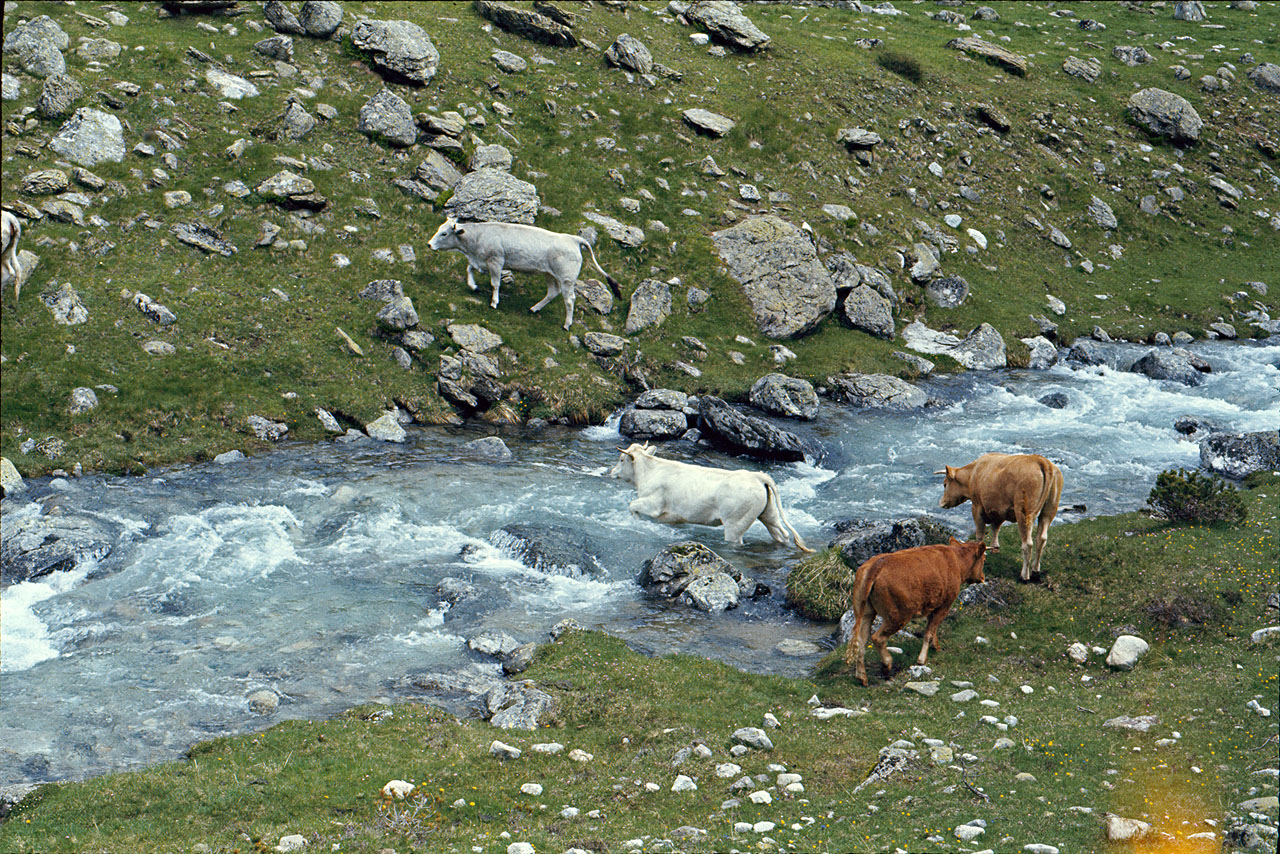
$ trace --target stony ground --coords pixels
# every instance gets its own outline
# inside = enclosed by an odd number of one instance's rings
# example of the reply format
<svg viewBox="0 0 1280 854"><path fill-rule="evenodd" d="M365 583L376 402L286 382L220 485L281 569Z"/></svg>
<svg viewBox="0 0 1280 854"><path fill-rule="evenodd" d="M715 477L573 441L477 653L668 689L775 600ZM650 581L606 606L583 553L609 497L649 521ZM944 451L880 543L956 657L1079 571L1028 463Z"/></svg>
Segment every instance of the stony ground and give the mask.
<svg viewBox="0 0 1280 854"><path fill-rule="evenodd" d="M327 5L296 7L242 3L229 14L176 14L153 2L86 9L47 2L8 3L5 7L3 203L24 218L23 294L4 294L1 450L26 475L81 468L126 471L351 429L364 431L390 410L393 420L597 421L649 385L742 399L755 379L776 368L819 384L836 371L867 370L913 378L920 368L891 356L908 345L925 350L943 369L1036 361L1030 338L1262 335L1275 305L1277 194L1276 3L1211 4L1206 21L1175 19L1173 4L1001 4L991 11L924 3L876 10L751 4L745 10L761 35L721 44L684 4L603 3L563 10L541 43L501 28L468 3ZM530 316L543 284L517 273L496 311L465 289L460 259L430 252L424 242L447 212L530 220L550 229L593 235L600 263L624 284L625 306L585 281L572 331L563 332L561 303ZM984 323L981 345L1005 347L976 361L953 345ZM743 258L736 235L771 234L765 250ZM477 345L475 325L497 336Z"/></svg>

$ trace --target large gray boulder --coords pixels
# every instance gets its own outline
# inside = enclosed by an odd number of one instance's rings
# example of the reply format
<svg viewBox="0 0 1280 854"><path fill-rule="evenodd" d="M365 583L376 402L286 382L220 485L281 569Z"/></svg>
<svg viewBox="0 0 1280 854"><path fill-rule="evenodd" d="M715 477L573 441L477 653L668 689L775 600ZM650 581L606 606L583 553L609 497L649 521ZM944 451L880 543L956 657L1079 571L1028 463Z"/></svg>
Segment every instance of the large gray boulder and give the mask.
<svg viewBox="0 0 1280 854"><path fill-rule="evenodd" d="M126 152L122 125L116 116L93 108L81 107L62 126L48 144L49 148L58 154L82 166L91 166L104 161L119 162L123 160Z"/></svg>
<svg viewBox="0 0 1280 854"><path fill-rule="evenodd" d="M1098 342L1082 337L1073 342L1068 354L1068 360L1085 365L1103 365L1108 364L1107 352L1103 346Z"/></svg>
<svg viewBox="0 0 1280 854"><path fill-rule="evenodd" d="M576 530L560 525L514 523L503 526L488 537L493 544L528 567L542 573L576 578L597 577L605 574L605 568L596 554L598 548L588 536Z"/></svg>
<svg viewBox="0 0 1280 854"><path fill-rule="evenodd" d="M1280 94L1280 65L1273 63L1261 63L1249 71L1248 76L1259 89L1276 94Z"/></svg>
<svg viewBox="0 0 1280 854"><path fill-rule="evenodd" d="M1037 336L1030 338L1020 339L1029 351L1028 368L1039 370L1051 367L1058 362L1058 353L1055 345L1043 336Z"/></svg>
<svg viewBox="0 0 1280 854"><path fill-rule="evenodd" d="M517 7L492 0L475 0L474 7L481 16L493 22L503 29L535 42L560 47L573 47L579 44L571 29L564 23L533 9Z"/></svg>
<svg viewBox="0 0 1280 854"><path fill-rule="evenodd" d="M719 398L705 395L699 398L698 426L704 438L719 447L728 451L758 458L791 461L804 460L811 447L798 436L773 425L763 419L741 413Z"/></svg>
<svg viewBox="0 0 1280 854"><path fill-rule="evenodd" d="M206 82L215 89L223 98L238 100L248 97L254 97L260 94L260 90L251 82L245 78L225 71L218 68L210 68L205 73Z"/></svg>
<svg viewBox="0 0 1280 854"><path fill-rule="evenodd" d="M652 54L641 41L626 33L621 33L605 52L605 58L614 65L634 71L640 74L651 74L654 65Z"/></svg>
<svg viewBox="0 0 1280 854"><path fill-rule="evenodd" d="M854 569L870 558L880 554L926 545L926 532L917 519L905 519L894 521L845 520L836 524L837 536L830 542L828 547L838 549L848 565Z"/></svg>
<svg viewBox="0 0 1280 854"><path fill-rule="evenodd" d="M440 56L428 34L418 25L402 20L378 21L374 19L358 22L351 34L352 43L357 49L369 53L375 66L394 79L422 86L436 75Z"/></svg>
<svg viewBox="0 0 1280 854"><path fill-rule="evenodd" d="M988 370L1007 367L1006 345L1000 333L988 323L983 323L975 329L956 347L948 354L966 368L977 370Z"/></svg>
<svg viewBox="0 0 1280 854"><path fill-rule="evenodd" d="M1129 368L1130 372L1139 373L1158 380L1172 380L1190 386L1198 386L1204 382L1203 374L1195 368L1188 358L1174 351L1152 349Z"/></svg>
<svg viewBox="0 0 1280 854"><path fill-rule="evenodd" d="M464 175L455 185L453 195L445 206L444 213L461 221L499 221L528 224L532 225L539 207L539 199L536 187L503 171L494 169L481 169Z"/></svg>
<svg viewBox="0 0 1280 854"><path fill-rule="evenodd" d="M268 0L263 6L263 15L276 32L291 35L301 35L305 32L300 22L293 12L287 8L281 0Z"/></svg>
<svg viewBox="0 0 1280 854"><path fill-rule="evenodd" d="M742 597L754 597L768 592L768 588L757 583L705 545L690 541L671 544L643 565L639 579L642 587L651 592L707 612L718 612L737 607Z"/></svg>
<svg viewBox="0 0 1280 854"><path fill-rule="evenodd" d="M1074 56L1068 56L1064 62L1062 69L1066 74L1080 78L1090 83L1095 83L1102 70L1101 64L1095 59L1084 59Z"/></svg>
<svg viewBox="0 0 1280 854"><path fill-rule="evenodd" d="M1095 195L1091 197L1091 201L1085 212L1099 227L1109 230L1117 227L1118 221L1112 209L1106 202Z"/></svg>
<svg viewBox="0 0 1280 854"><path fill-rule="evenodd" d="M753 318L761 332L772 338L794 338L811 331L836 307L836 289L827 270L818 259L813 243L806 233L791 223L774 216L753 216L729 228L712 234L712 240L722 261L726 264L730 275L741 284L752 309Z"/></svg>
<svg viewBox="0 0 1280 854"><path fill-rule="evenodd" d="M1280 431L1269 430L1251 433L1213 433L1199 443L1201 466L1212 471L1232 478L1241 479L1258 471L1280 471Z"/></svg>
<svg viewBox="0 0 1280 854"><path fill-rule="evenodd" d="M369 99L360 109L358 128L360 132L376 140L385 142L394 147L407 147L413 145L417 138L417 127L408 104L396 94L384 88Z"/></svg>
<svg viewBox="0 0 1280 854"><path fill-rule="evenodd" d="M777 373L771 373L759 378L753 385L749 394L749 402L754 406L772 414L812 421L818 413L819 401L813 385L806 380L787 376Z"/></svg>
<svg viewBox="0 0 1280 854"><path fill-rule="evenodd" d="M62 53L69 45L69 37L53 19L46 15L41 15L6 32L3 44L3 54L14 61L29 74L42 78L65 73L66 69L65 59Z"/></svg>
<svg viewBox="0 0 1280 854"><path fill-rule="evenodd" d="M631 295L629 311L625 326L625 331L629 336L648 328L662 324L671 313L671 296L668 284L658 279L644 279Z"/></svg>
<svg viewBox="0 0 1280 854"><path fill-rule="evenodd" d="M55 510L36 516L26 516L5 520L0 537L0 574L5 585L41 578L53 572L75 569L88 563L100 561L111 552L115 537L100 521L84 516L65 514Z"/></svg>
<svg viewBox="0 0 1280 854"><path fill-rule="evenodd" d="M862 284L852 289L843 304L843 313L848 323L853 327L887 340L893 340L895 330L890 301L868 285Z"/></svg>
<svg viewBox="0 0 1280 854"><path fill-rule="evenodd" d="M1171 92L1153 87L1144 89L1131 95L1128 101L1128 112L1131 119L1152 134L1167 139L1176 145L1189 145L1198 142L1203 123L1197 112L1187 100Z"/></svg>
<svg viewBox="0 0 1280 854"><path fill-rule="evenodd" d="M623 412L619 424L619 432L623 435L636 440L666 440L681 437L689 428L687 416L681 411L666 409L652 409L632 408Z"/></svg>
<svg viewBox="0 0 1280 854"><path fill-rule="evenodd" d="M77 80L65 74L54 74L46 78L36 104L37 113L44 118L59 118L69 113L75 102L83 96L85 90Z"/></svg>
<svg viewBox="0 0 1280 854"><path fill-rule="evenodd" d="M828 395L835 400L858 407L905 410L916 409L929 405L929 398L923 391L904 380L888 375L847 373L827 377Z"/></svg>
<svg viewBox="0 0 1280 854"><path fill-rule="evenodd" d="M669 9L680 14L691 23L706 29L713 39L737 50L748 52L764 50L770 46L771 38L758 28L742 11L738 4L727 0L702 0L691 4L675 3L669 5Z"/></svg>
<svg viewBox="0 0 1280 854"><path fill-rule="evenodd" d="M298 20L306 35L315 38L327 38L335 32L342 23L343 15L343 10L340 4L331 0L307 0L302 6L298 14Z"/></svg>
<svg viewBox="0 0 1280 854"><path fill-rule="evenodd" d="M430 150L425 158L418 167L415 174L416 178L435 190L452 189L463 176L450 159L435 150Z"/></svg>
<svg viewBox="0 0 1280 854"><path fill-rule="evenodd" d="M1181 0L1174 4L1173 18L1177 20L1191 22L1198 22L1206 20L1207 17L1203 3L1198 0Z"/></svg>

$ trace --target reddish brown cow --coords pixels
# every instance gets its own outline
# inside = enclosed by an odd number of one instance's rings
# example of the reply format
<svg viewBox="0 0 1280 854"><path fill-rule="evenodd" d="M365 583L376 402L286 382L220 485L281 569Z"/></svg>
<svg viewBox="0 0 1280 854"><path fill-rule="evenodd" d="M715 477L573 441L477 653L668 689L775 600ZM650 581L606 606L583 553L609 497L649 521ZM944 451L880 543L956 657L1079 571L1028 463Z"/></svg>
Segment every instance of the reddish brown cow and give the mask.
<svg viewBox="0 0 1280 854"><path fill-rule="evenodd" d="M856 674L863 685L867 685L864 651L868 640L875 644L883 664L886 678L892 674L893 660L886 646L886 640L916 616L927 616L928 621L917 663L925 665L930 644L940 651L937 635L938 628L965 582L984 583L985 543L962 543L952 538L949 545L922 546L873 557L864 562L856 572L852 608L856 617L852 635L845 654L846 666L857 656ZM876 614L883 618L882 627L872 636L871 627Z"/></svg>
<svg viewBox="0 0 1280 854"><path fill-rule="evenodd" d="M945 473L944 490L940 505L945 508L955 507L967 500L971 501L975 530L974 539L984 543L986 523L994 526L991 551L999 551L998 534L1002 523L1016 521L1020 536L1022 555L1021 579L1027 581L1040 570L1041 557L1047 540L1049 526L1056 514L1063 485L1062 472L1051 462L1041 455L1013 455L989 453L960 468L948 466L936 473Z"/></svg>

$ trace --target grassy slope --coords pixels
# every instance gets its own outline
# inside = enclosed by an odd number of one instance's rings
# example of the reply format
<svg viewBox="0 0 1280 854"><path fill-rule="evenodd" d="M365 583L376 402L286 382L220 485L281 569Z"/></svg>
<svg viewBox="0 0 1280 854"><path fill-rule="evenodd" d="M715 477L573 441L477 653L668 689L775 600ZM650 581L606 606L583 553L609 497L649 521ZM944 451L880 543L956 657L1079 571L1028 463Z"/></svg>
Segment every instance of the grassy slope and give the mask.
<svg viewBox="0 0 1280 854"><path fill-rule="evenodd" d="M1279 582L1280 548L1274 478L1246 494L1251 517L1235 529L1173 528L1136 514L1060 526L1046 551L1044 583L1019 586L1012 542L988 561L988 577L1010 602L1009 609L969 608L954 613L942 628L943 652L930 654L935 678L972 681L999 709L951 703L949 683L932 699L901 690L906 676L860 688L832 654L809 681L752 675L693 657L644 658L606 635L573 632L542 648L527 675L560 699L560 712L536 733L498 730L409 703L381 721L369 707L328 722L287 722L262 733L202 743L186 762L39 789L0 828L0 849L17 852L179 851L201 842L220 852L270 850L285 833L304 833L312 850L379 851L505 851L509 840L528 840L541 852L578 847L615 852L630 838L662 839L684 824L708 830L707 850L754 847L759 834L733 834L734 822L769 820L780 824L769 836L797 851L941 850L925 838L937 832L954 845L951 828L977 817L989 825L976 846L1016 851L1029 842L1051 842L1065 851L1103 851L1102 812L1142 819L1180 838L1209 829L1246 796L1275 793L1275 784L1252 772L1276 764L1277 716L1262 720L1244 707L1251 697L1274 709L1278 677L1276 647L1250 644L1249 632L1276 619L1264 602ZM715 777L737 727L760 724L766 711L780 719L773 752L738 759L745 774L765 774L773 761L803 775L804 795L782 799L769 774L774 804L721 809L732 780ZM983 804L963 787L961 765L917 763L903 775L853 794L882 747L902 737L920 742L927 735L978 757L966 773L992 800ZM1150 653L1130 672L1110 672L1096 656L1080 667L1064 653L1074 640L1107 647L1119 631L1135 631L1153 644ZM1160 722L1147 735L1100 727L1103 720L1121 715L1157 714ZM419 807L384 802L378 791L394 777L418 784ZM805 702L815 692L826 703L868 710L861 717L817 721ZM994 750L999 731L977 719L987 713L1018 716L1011 750ZM588 764L529 752L530 745L551 740L595 755ZM1170 627L1150 605L1180 598L1179 614L1199 613L1200 624ZM495 737L526 750L519 760L501 764L486 752ZM714 756L671 767L677 749L703 741ZM670 792L677 772L696 778L697 792ZM1185 841L1180 851L1218 851L1220 843ZM541 797L518 794L526 781L545 785ZM574 820L558 817L565 805L582 810ZM900 662L915 656L917 642L907 642ZM1034 775L1034 783L1013 780L1020 771ZM1177 743L1156 746L1177 730Z"/></svg>
<svg viewBox="0 0 1280 854"><path fill-rule="evenodd" d="M583 13L577 31L603 47L624 30L640 38L685 79L644 89L587 50L540 49L558 63L507 77L494 69L487 54L499 46L529 57L534 46L502 31L484 32L469 3L379 4L368 13L421 22L442 51L441 73L423 90L394 87L416 111L480 105L492 127L494 99L513 107L515 175L534 174L544 204L564 213L540 216L539 225L574 232L589 207L639 225L661 218L673 231L624 250L603 237L600 261L631 289L646 276L677 277L715 293L705 310L691 315L679 286L667 324L633 338L652 383L737 396L774 364L737 288L720 270L706 235L734 216L739 180L792 195L773 211L795 221L808 220L830 246L877 265L918 237L917 217L941 228L942 201L992 240L987 252L947 255L943 269L969 279L974 295L961 310L924 309L922 291L897 275L903 315L964 331L987 320L1004 332L1015 361L1048 290L1066 300L1065 339L1099 324L1133 338L1183 328L1196 334L1231 308L1222 298L1280 265L1274 234L1256 211L1280 206L1253 140L1276 130L1277 103L1243 78L1227 93L1211 94L1172 79L1168 66L1183 61L1196 78L1248 50L1260 58L1276 51L1280 5L1265 1L1254 14L1214 6L1217 31L1099 3L1086 9L1109 29L1089 34L1037 4L1001 4L1002 21L975 27L1032 56L1033 71L1023 80L943 47L956 30L925 17L931 6L911 6L908 19L756 5L748 12L775 40L766 55L713 58L688 41L688 31L634 4L627 14L598 5ZM126 79L144 88L117 113L128 123L128 148L167 122L191 134L163 188L146 184L158 158L99 164L94 171L124 188L96 194L91 210L113 225L83 229L46 220L28 226L26 241L43 259L20 306L5 296L0 448L27 475L73 465L123 471L259 446L243 425L250 413L288 422L292 437L318 439L317 404L367 423L398 400L425 421L446 420L452 412L433 390L438 357L452 347L442 327L449 319L485 323L505 337L504 366L520 394L510 407L519 414L599 420L631 392L558 329L559 303L539 317L527 314L543 283L520 275L496 313L462 287L463 267L455 254L435 256L424 245L440 214L389 185L390 178L411 173L422 153L385 149L355 132L358 109L383 82L345 46L296 38L296 78L255 80L264 93L223 114L186 47L195 46L241 73L271 67L250 49L260 35L233 18L238 35L201 32L198 17L158 19L154 2L130 5L127 27L95 31L62 4L27 1L5 19L51 14L72 37L105 35L125 43L126 53L96 77L71 50L67 62L89 94ZM226 196L221 185L237 177L252 186L277 171L280 155L326 158L335 168L308 172L332 206L316 218L326 233L305 235L273 206ZM1160 144L1141 153L1142 135L1124 120L1124 100L1136 85L1165 85L1190 99L1207 121L1202 145L1183 153ZM374 306L354 296L367 281L400 277L436 343L408 373L391 361L389 343L374 336ZM845 368L903 372L889 345L830 319L814 335L790 344L800 357L788 370L814 379ZM340 111L299 144L253 135L279 115L292 88L322 77L316 100ZM3 190L8 200L28 171L55 165L44 143L59 125L46 120L17 138L5 131ZM91 313L84 327L55 327L36 297L56 281L74 284ZM1188 196L1178 216L1141 214L1136 202L1165 184L1150 173L1182 164ZM240 247L234 258L209 257L172 239L170 224L207 221ZM845 40L872 35L919 61L926 76L918 87L876 65L875 54ZM863 169L833 141L839 127L868 126L887 138L875 164ZM699 138L680 123L679 110L695 105L723 112L740 123L724 141ZM1235 213L1219 207L1205 183L1213 154L1228 180L1258 192ZM122 289L145 292L177 312L179 323L160 331L121 298ZM685 334L700 336L712 350L697 381L672 368ZM72 387L117 385L94 412L68 419L64 404ZM253 248L263 219L285 226L281 237L309 242L303 254ZM1111 239L1086 221L1084 208L1094 193L1110 201L1122 225ZM1101 57L1104 73L1093 87L1058 70L1070 53ZM970 105L993 102L1013 119L1005 138L977 126ZM57 462L16 449L26 437L67 439L68 454ZM820 213L826 203L846 203L881 230L877 237ZM1026 213L1065 230L1076 248L1064 253L1022 223ZM1109 56L1114 44L1146 44L1157 62L1131 70ZM604 319L581 308L575 332L622 328L622 308ZM23 98L2 104L6 127L38 94L38 82L25 77ZM414 245L413 265L373 261L374 248ZM709 153L748 177L706 178L698 164ZM185 188L196 201L187 209L165 210L160 195ZM349 331L369 354L360 360L344 352L333 327ZM178 354L151 358L140 349L152 337L170 340ZM656 196L633 216L617 203L644 188ZM357 199L372 197L384 215L376 223L352 211ZM934 139L898 127L917 116L943 131ZM242 136L253 143L240 162L226 160L222 149ZM1070 266L1085 258L1112 265L1090 276ZM1182 34L1197 40L1174 43L1191 59L1156 46ZM977 205L957 196L963 183L983 192ZM164 227L124 227L147 213ZM1058 152L1039 143L1049 130L1059 134ZM1122 243L1124 258L1111 262L1105 247ZM351 267L333 268L334 252L350 256ZM596 146L599 136L618 141L612 152ZM941 181L926 172L934 160L945 170ZM745 351L745 366L729 360L730 349ZM1102 179L1090 171L1095 158L1107 165Z"/></svg>

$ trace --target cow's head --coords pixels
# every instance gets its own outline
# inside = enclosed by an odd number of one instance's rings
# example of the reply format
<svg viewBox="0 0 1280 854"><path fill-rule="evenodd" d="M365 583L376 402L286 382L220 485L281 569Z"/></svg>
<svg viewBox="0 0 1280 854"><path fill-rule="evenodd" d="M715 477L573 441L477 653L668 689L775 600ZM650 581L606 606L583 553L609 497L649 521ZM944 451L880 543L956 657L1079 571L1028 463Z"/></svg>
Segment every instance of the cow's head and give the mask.
<svg viewBox="0 0 1280 854"><path fill-rule="evenodd" d="M946 465L943 470L938 470L934 474L944 474L944 492L939 504L943 508L953 508L963 503L970 498L967 491L967 485L961 483L957 477L958 469Z"/></svg>
<svg viewBox="0 0 1280 854"><path fill-rule="evenodd" d="M987 548L985 542L970 542L962 543L951 536L949 545L960 549L964 554L970 567L964 581L971 583L985 583L984 567Z"/></svg>
<svg viewBox="0 0 1280 854"><path fill-rule="evenodd" d="M465 230L454 217L449 217L441 225L430 240L428 246L434 250L445 250L459 248L458 238L465 234Z"/></svg>
<svg viewBox="0 0 1280 854"><path fill-rule="evenodd" d="M634 483L635 473L635 462L638 456L654 456L652 449L648 443L642 444L634 443L627 448L618 447L620 454L620 459L611 471L611 477Z"/></svg>

